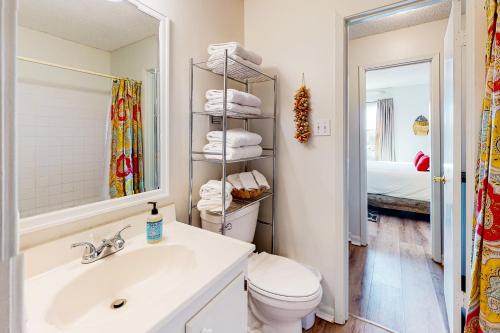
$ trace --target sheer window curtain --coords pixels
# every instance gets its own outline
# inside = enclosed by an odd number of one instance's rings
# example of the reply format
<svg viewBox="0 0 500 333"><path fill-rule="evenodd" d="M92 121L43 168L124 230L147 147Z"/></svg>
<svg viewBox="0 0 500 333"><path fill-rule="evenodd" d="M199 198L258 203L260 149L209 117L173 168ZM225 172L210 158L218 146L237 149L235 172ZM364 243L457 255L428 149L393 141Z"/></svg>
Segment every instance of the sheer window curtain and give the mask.
<svg viewBox="0 0 500 333"><path fill-rule="evenodd" d="M377 101L376 135L376 159L383 161L395 161L395 145L394 122L394 103L392 98L390 99L382 99Z"/></svg>

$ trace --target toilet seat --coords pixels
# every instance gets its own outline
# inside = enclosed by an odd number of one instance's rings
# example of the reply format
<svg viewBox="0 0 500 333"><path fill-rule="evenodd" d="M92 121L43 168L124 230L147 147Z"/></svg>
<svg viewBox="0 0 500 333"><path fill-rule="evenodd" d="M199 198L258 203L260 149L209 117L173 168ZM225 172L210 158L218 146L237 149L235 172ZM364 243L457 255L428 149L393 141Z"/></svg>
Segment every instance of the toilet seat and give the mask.
<svg viewBox="0 0 500 333"><path fill-rule="evenodd" d="M322 291L319 279L312 271L300 264L287 258L262 252L262 253L253 255L249 260L248 286L251 292L256 293L261 296L267 297L273 300L289 302L306 302L315 300L322 295Z"/></svg>

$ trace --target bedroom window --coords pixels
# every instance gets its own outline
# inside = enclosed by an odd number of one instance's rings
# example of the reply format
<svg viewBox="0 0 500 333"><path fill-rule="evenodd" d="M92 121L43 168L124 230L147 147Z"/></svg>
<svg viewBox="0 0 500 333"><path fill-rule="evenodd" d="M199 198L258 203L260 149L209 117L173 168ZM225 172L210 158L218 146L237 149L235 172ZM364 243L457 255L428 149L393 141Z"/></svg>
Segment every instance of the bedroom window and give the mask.
<svg viewBox="0 0 500 333"><path fill-rule="evenodd" d="M376 130L376 122L377 106L377 102L376 101L372 102L366 102L366 137L367 143L366 141L367 153L367 160L375 160L376 154L376 144L375 140Z"/></svg>

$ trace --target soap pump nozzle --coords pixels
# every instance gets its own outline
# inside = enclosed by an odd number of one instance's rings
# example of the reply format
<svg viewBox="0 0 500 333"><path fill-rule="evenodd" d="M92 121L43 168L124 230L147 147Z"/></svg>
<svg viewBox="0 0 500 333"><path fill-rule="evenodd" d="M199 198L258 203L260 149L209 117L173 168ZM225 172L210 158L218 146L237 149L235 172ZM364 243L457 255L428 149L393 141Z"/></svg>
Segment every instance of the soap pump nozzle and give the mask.
<svg viewBox="0 0 500 333"><path fill-rule="evenodd" d="M156 215L158 214L158 210L156 206L157 204L157 202L149 202L147 203L153 205L153 208L151 212L152 215Z"/></svg>

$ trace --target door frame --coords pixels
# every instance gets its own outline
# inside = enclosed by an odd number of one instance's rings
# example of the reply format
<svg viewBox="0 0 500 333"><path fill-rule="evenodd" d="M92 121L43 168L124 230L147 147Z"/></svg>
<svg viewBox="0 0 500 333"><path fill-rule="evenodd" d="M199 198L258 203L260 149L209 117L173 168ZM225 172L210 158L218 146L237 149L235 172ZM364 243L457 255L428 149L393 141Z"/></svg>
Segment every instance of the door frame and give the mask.
<svg viewBox="0 0 500 333"><path fill-rule="evenodd" d="M334 184L342 189L343 195L334 204L338 218L341 222L339 228L334 231L334 238L338 255L334 256L333 264L337 267L335 277L341 282L335 285L335 322L341 324L345 323L349 316L349 211L348 200L350 192L348 185L349 155L347 121L349 113L348 92L348 67L349 63L348 50L348 27L351 22L363 20L392 11L396 8L402 8L406 5L411 6L420 3L428 2L424 0L408 0L350 15L343 15L336 11L334 17L334 41L342 41L342 43L335 43L334 55L334 85L332 90L336 99L335 106L337 110L343 110L337 113L338 120L335 127L335 138L342 149L342 159L337 166L334 178ZM467 14L466 18L467 44L471 45L467 59L467 74L469 91L477 91L478 82L484 85L481 73L481 56L477 50L482 50L482 44L480 38L484 37L484 31L478 31L481 10L479 2L468 0L467 5ZM467 171L474 170L474 161L475 155L471 157L470 153L476 150L477 131L479 119L476 113L482 94L474 94L473 99L467 100L468 109L467 116ZM474 185L469 183L467 190L467 199L469 202L474 195ZM468 204L467 228L470 229L472 224L470 210L474 209ZM468 267L467 276L468 290L470 287L470 270ZM468 240L468 249L470 250L470 240Z"/></svg>
<svg viewBox="0 0 500 333"><path fill-rule="evenodd" d="M365 130L366 98L366 72L377 70L424 63L430 63L430 95L431 141L431 178L441 175L441 108L440 53L434 54L390 61L368 65L360 65L358 68L359 114L359 124L354 124L359 132L359 161L353 161L353 163L359 162L359 196L360 217L359 221L360 229L360 239L361 245L367 245L367 218L366 220L368 203L367 192L367 170L366 151L364 148L366 140ZM431 233L432 255L433 260L437 262L442 262L442 227L441 204L441 186L431 181L432 188L431 195Z"/></svg>

